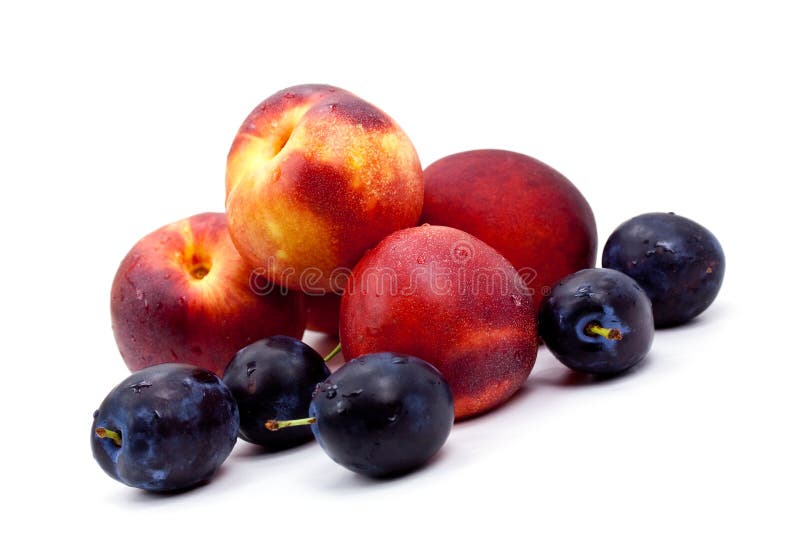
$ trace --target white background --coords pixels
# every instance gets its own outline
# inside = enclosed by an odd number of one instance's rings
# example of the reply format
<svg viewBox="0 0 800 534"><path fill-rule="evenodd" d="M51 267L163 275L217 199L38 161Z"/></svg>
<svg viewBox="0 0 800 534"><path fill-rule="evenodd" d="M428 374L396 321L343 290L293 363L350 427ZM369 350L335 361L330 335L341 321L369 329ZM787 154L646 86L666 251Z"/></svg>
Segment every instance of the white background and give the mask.
<svg viewBox="0 0 800 534"><path fill-rule="evenodd" d="M622 2L472 3L288 2L220 3L218 8L141 3L4 3L0 10L0 133L2 334L5 377L2 384L3 524L19 531L54 529L112 532L428 531L443 526L452 531L528 529L539 532L797 531L798 465L797 234L795 190L800 142L799 19L789 2ZM549 163L573 180L594 207L601 243L618 223L641 212L673 210L707 225L723 243L729 267L719 300L701 318L683 328L658 332L652 352L636 373L602 384L578 383L544 349L522 393L495 413L457 425L443 451L427 469L391 482L370 482L335 465L313 444L282 454L262 455L241 442L211 484L177 496L157 497L117 484L96 466L89 448L91 415L107 392L128 374L112 338L108 306L110 284L119 261L138 238L166 223L202 211L223 209L225 160L231 140L245 115L264 98L286 86L306 82L330 83L351 90L394 116L414 141L424 166L454 151L493 147L521 151Z"/></svg>

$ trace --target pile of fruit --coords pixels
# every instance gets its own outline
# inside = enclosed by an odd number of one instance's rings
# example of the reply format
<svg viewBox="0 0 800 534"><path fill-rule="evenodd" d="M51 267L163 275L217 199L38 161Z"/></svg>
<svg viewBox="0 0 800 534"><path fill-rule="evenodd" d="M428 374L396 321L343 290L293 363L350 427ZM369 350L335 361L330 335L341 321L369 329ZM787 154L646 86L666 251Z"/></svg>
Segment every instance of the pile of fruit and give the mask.
<svg viewBox="0 0 800 534"><path fill-rule="evenodd" d="M122 261L111 291L112 324L121 355L133 374L111 391L94 415L91 438L94 457L110 476L128 485L152 491L181 490L209 480L240 438L275 451L316 439L332 460L364 476L394 476L420 467L443 446L455 421L496 409L522 386L533 368L541 338L560 361L577 372L609 376L629 370L647 355L656 328L684 324L705 310L717 296L724 274L724 256L718 241L705 227L672 213L648 213L623 222L606 241L601 268L596 268L597 233L592 209L576 187L557 171L529 156L502 150L476 150L447 156L423 170L411 141L388 115L352 94L329 85L300 85L274 94L254 109L241 126L228 153L226 213L204 213L164 226L140 240ZM326 359L300 340L307 328L339 336L340 344ZM331 374L326 363L341 350L345 363Z"/></svg>

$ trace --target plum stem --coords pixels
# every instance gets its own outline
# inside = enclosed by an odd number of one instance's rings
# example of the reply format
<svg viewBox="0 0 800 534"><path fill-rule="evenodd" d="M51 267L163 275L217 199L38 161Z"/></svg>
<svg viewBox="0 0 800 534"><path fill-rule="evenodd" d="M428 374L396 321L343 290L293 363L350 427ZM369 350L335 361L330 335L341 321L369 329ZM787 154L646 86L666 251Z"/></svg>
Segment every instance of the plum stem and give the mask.
<svg viewBox="0 0 800 534"><path fill-rule="evenodd" d="M342 346L340 341L328 355L324 357L324 362L328 362L341 352Z"/></svg>
<svg viewBox="0 0 800 534"><path fill-rule="evenodd" d="M116 446L122 446L121 435L117 432L103 427L99 427L95 429L95 433L98 437L103 438L110 439L114 442Z"/></svg>
<svg viewBox="0 0 800 534"><path fill-rule="evenodd" d="M622 334L619 329L602 327L598 322L592 322L586 325L585 331L587 335L604 337L604 338L617 341L623 339Z"/></svg>
<svg viewBox="0 0 800 534"><path fill-rule="evenodd" d="M309 418L290 420L284 420L280 421L276 420L270 420L265 423L265 428L271 431L276 431L287 427L302 426L312 424L316 422L316 417L309 417Z"/></svg>

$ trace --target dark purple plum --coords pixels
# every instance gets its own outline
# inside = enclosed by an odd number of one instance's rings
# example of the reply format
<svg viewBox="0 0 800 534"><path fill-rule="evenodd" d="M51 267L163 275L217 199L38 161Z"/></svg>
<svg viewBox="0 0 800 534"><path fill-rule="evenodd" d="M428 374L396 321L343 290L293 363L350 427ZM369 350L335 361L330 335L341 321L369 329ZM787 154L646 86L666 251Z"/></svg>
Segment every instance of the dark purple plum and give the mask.
<svg viewBox="0 0 800 534"><path fill-rule="evenodd" d="M594 268L582 270L566 277L559 281L542 303L539 315L539 331L544 341L553 354L566 366L576 371L599 375L612 375L625 371L640 362L650 349L654 336L654 325L650 301L642 289L627 275L611 269Z"/></svg>
<svg viewBox="0 0 800 534"><path fill-rule="evenodd" d="M210 371L192 365L167 363L146 368L134 373L118 385L110 392L94 415L91 442L94 457L105 472L113 478L125 484L145 490L162 492L186 489L208 480L228 456L236 442L239 422L238 408L232 394L220 379Z"/></svg>
<svg viewBox="0 0 800 534"><path fill-rule="evenodd" d="M620 225L610 236L604 248L602 259L602 266L620 271L634 278L648 295L652 303L655 326L659 328L679 325L687 322L706 310L717 296L723 280L725 268L725 259L720 243L710 231L692 220L670 213L647 213L633 218Z"/></svg>
<svg viewBox="0 0 800 534"><path fill-rule="evenodd" d="M265 422L274 419L295 419L307 416L314 388L331 374L321 355L303 342L291 337L280 335L258 341L240 350L226 368L222 379L230 389L239 405L240 415L239 437L272 450L282 450L311 440L313 436L311 429L305 426L288 428L281 432L271 432L265 428Z"/></svg>
<svg viewBox="0 0 800 534"><path fill-rule="evenodd" d="M454 408L453 397L449 387L437 369L420 358L389 352L381 352L364 355L349 361L318 386L309 408L309 418L295 421L270 421L270 428L278 429L288 425L309 424L320 446L337 463L357 473L373 477L388 477L402 474L417 468L429 460L445 443L454 423Z"/></svg>

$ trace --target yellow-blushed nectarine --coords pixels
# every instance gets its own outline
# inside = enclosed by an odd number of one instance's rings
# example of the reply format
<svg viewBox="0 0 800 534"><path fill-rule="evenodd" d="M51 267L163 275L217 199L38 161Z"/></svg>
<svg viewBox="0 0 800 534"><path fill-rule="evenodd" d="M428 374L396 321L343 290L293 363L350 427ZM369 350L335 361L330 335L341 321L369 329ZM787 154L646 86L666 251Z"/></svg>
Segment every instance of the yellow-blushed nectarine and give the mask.
<svg viewBox="0 0 800 534"><path fill-rule="evenodd" d="M423 199L423 177L417 154L410 140L395 122L382 111L349 92L328 85L300 85L285 89L269 97L253 110L241 126L229 151L226 176L226 208L231 236L236 247L249 264L263 269L265 276L282 286L297 290L329 292L337 288L337 269L353 267L367 249L395 230L415 225L421 212Z"/></svg>

